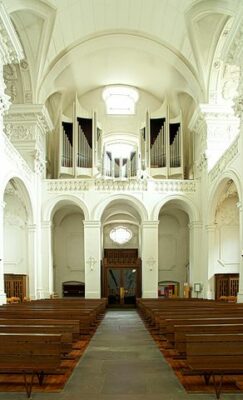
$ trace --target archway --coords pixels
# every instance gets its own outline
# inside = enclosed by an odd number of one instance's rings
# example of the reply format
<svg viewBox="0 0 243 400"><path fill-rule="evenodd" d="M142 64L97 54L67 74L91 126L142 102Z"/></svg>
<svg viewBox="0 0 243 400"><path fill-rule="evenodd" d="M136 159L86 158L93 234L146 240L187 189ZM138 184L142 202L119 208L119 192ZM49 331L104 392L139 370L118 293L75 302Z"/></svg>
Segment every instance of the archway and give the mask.
<svg viewBox="0 0 243 400"><path fill-rule="evenodd" d="M84 248L84 226L83 224L85 217L83 210L74 203L70 201L63 201L58 202L52 211L52 245L53 267L53 291L60 297L64 297L73 296L74 292L74 287L69 286L70 293L68 295L66 282L79 282L85 285L85 271ZM82 289L82 293L77 292L76 295L82 297L84 296L84 292Z"/></svg>
<svg viewBox="0 0 243 400"><path fill-rule="evenodd" d="M4 273L5 291L7 298L17 298L18 301L23 301L26 297L36 298L37 292L36 258L35 255L36 250L34 236L35 231L33 223L33 213L32 206L28 191L23 182L18 177L13 177L6 184L3 197L4 201L4 223L3 227L4 231L3 238L3 265Z"/></svg>
<svg viewBox="0 0 243 400"><path fill-rule="evenodd" d="M159 297L183 297L184 293L184 288L190 284L189 257L190 253L189 248L189 216L175 201L168 201L160 210L159 216L158 237L158 293Z"/></svg>
<svg viewBox="0 0 243 400"><path fill-rule="evenodd" d="M101 220L102 226L102 246L103 250L102 273L102 294L108 297L108 301L110 305L119 305L128 306L135 305L136 297L141 297L141 261L140 257L141 251L140 228L141 222L141 217L138 211L132 202L127 199L116 199L109 203L103 212Z"/></svg>
<svg viewBox="0 0 243 400"><path fill-rule="evenodd" d="M239 195L237 186L233 179L225 177L218 185L213 193L210 214L210 218L208 248L208 270L209 290L213 298L218 299L222 296L237 296L239 285L239 277L240 257L241 253L240 248L240 237L239 204Z"/></svg>

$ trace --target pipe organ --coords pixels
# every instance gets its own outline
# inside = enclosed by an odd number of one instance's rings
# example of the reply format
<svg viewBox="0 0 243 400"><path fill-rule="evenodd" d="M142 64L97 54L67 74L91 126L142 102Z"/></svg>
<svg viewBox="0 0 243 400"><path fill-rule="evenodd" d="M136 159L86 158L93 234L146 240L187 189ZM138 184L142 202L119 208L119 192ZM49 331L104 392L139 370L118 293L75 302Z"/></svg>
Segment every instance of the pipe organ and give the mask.
<svg viewBox="0 0 243 400"><path fill-rule="evenodd" d="M102 175L105 177L118 178L122 179L123 178L127 178L136 177L137 175L138 170L137 161L137 154L136 152L132 152L129 158L112 158L112 153L108 151L104 151L103 156L103 162Z"/></svg>
<svg viewBox="0 0 243 400"><path fill-rule="evenodd" d="M77 118L78 125L77 146L77 167L80 168L92 168L92 121L91 119L83 118Z"/></svg>
<svg viewBox="0 0 243 400"><path fill-rule="evenodd" d="M61 144L62 142L61 162L61 166L65 168L72 168L73 166L73 124L68 122L63 122L62 125L62 139Z"/></svg>
<svg viewBox="0 0 243 400"><path fill-rule="evenodd" d="M119 141L120 137L114 141L110 132L108 136L104 133L97 121L95 112L92 113L92 117L81 107L76 96L73 106L73 110L72 117L63 115L60 118L59 155L55 159L55 166L58 177L75 177L92 178L100 176L115 179L119 179L143 177L148 177L160 179L166 179L170 178L180 179L184 179L183 135L182 122L181 114L175 118L171 118L168 104L164 102L160 109L150 116L147 111L145 121L140 121L142 128L137 132L132 132L131 140L125 137L121 133L121 142ZM119 152L112 153L110 147L113 142L119 147L120 143L127 144L131 147L131 153L125 152L120 156ZM108 137L111 137L111 143L108 142ZM139 136L134 139L135 133Z"/></svg>
<svg viewBox="0 0 243 400"><path fill-rule="evenodd" d="M147 130L149 133L149 143L147 143L147 148L149 148L149 154L146 159L146 163L148 174L153 177L162 179L171 178L184 179L183 146L183 133L182 129L181 116L172 120L168 119L169 111L166 118L149 118L147 124Z"/></svg>
<svg viewBox="0 0 243 400"><path fill-rule="evenodd" d="M75 112L72 120L64 116L62 118L60 134L60 144L59 149L60 149L58 177L64 177L68 176L73 177L92 177L96 172L94 168L97 156L96 150L98 141L98 136L94 134L94 124L95 126L94 118L78 117Z"/></svg>

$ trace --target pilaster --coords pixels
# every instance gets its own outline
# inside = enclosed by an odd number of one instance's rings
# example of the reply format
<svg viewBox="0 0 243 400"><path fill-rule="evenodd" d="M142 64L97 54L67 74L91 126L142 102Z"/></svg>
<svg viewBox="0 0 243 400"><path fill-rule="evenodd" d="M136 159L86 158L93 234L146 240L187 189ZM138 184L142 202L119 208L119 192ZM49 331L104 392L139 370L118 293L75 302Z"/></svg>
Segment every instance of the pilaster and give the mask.
<svg viewBox="0 0 243 400"><path fill-rule="evenodd" d="M6 303L6 295L4 291L4 265L3 261L4 257L3 251L4 231L3 229L4 225L4 214L5 202L1 201L0 204L0 304L2 304Z"/></svg>
<svg viewBox="0 0 243 400"><path fill-rule="evenodd" d="M142 224L142 298L158 298L158 229L159 221L147 221Z"/></svg>
<svg viewBox="0 0 243 400"><path fill-rule="evenodd" d="M203 251L202 244L202 230L203 224L199 221L192 221L189 225L189 229L190 241L189 239L190 247L190 251L189 249L190 254L189 261L190 259L189 277L190 275L189 281L193 288L194 283L198 283L205 284L204 280L202 252ZM192 292L192 296L197 297L198 295L193 291ZM202 292L199 296L202 297Z"/></svg>
<svg viewBox="0 0 243 400"><path fill-rule="evenodd" d="M38 269L38 283L37 294L38 298L49 298L53 293L54 287L53 266L52 243L52 223L49 221L42 221L41 226L41 262Z"/></svg>
<svg viewBox="0 0 243 400"><path fill-rule="evenodd" d="M239 269L239 291L237 295L237 302L239 303L243 303L243 207L241 202L240 201L237 205L239 210L239 216L240 234L240 241L241 253Z"/></svg>
<svg viewBox="0 0 243 400"><path fill-rule="evenodd" d="M85 270L85 298L101 298L101 273L100 269L101 253L101 223L98 221L84 221L84 248Z"/></svg>
<svg viewBox="0 0 243 400"><path fill-rule="evenodd" d="M27 162L31 169L37 174L44 177L45 176L46 142L46 136L53 128L53 126L47 110L44 105L20 104L15 104L10 107L8 113L4 116L5 132L10 140Z"/></svg>
<svg viewBox="0 0 243 400"><path fill-rule="evenodd" d="M208 258L208 281L207 286L205 289L205 293L207 298L210 299L214 299L215 297L214 277L215 265L215 258L214 254L215 250L215 242L216 228L216 224L206 225L207 238Z"/></svg>

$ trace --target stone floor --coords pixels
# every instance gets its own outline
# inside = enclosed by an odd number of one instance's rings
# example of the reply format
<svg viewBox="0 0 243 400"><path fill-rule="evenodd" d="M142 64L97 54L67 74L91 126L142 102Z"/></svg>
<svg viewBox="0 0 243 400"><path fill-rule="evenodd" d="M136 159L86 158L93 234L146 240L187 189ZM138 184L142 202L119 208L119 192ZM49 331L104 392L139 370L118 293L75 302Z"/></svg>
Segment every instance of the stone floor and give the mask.
<svg viewBox="0 0 243 400"><path fill-rule="evenodd" d="M216 399L215 395L187 394L170 367L166 362L135 310L112 310L107 312L103 320L64 389L61 393L32 393L33 400L205 400ZM9 400L19 400L26 399L26 393L0 393L0 399ZM234 400L243 399L243 395L223 394L221 400Z"/></svg>

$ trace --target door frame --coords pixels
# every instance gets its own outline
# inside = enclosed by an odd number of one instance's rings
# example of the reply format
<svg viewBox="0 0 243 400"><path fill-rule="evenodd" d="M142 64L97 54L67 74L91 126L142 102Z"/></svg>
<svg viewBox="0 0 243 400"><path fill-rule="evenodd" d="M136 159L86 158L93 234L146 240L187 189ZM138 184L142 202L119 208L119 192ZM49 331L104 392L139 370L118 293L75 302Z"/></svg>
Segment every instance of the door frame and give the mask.
<svg viewBox="0 0 243 400"><path fill-rule="evenodd" d="M137 256L137 249L114 249L115 254L116 252L116 256L114 259L112 249L106 249L105 255L108 256L103 258L102 266L101 271L102 271L101 276L101 280L102 297L108 298L108 281L107 277L109 269L136 269L136 298L141 298L142 287L141 264L141 258ZM127 252L130 251L131 257L127 257Z"/></svg>

